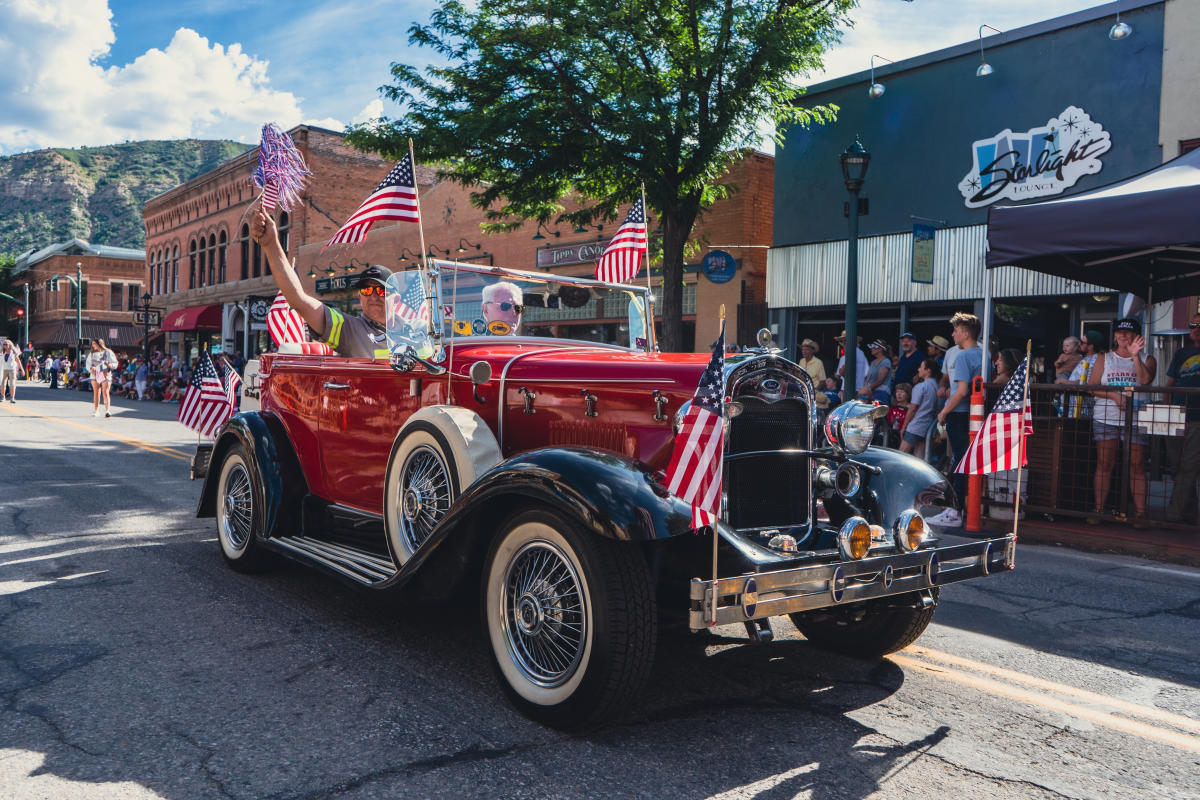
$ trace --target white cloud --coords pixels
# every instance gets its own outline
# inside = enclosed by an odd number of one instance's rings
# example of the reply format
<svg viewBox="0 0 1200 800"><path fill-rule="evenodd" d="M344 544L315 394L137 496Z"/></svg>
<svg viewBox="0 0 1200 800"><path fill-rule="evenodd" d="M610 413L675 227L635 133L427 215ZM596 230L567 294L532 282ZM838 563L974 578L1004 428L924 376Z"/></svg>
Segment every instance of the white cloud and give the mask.
<svg viewBox="0 0 1200 800"><path fill-rule="evenodd" d="M300 102L292 93L273 90L267 77L268 63L243 52L239 44L212 43L191 29L179 28L164 49L152 48L127 65L105 69L97 65L115 40L108 0L11 0L0 4L0 55L6 67L0 74L0 154L51 146L95 145L133 139L202 137L256 141L262 123L273 120L286 130L301 120Z"/></svg>
<svg viewBox="0 0 1200 800"><path fill-rule="evenodd" d="M384 107L381 99L374 99L365 106L353 117L352 122L358 124L372 121L381 118L384 112Z"/></svg>
<svg viewBox="0 0 1200 800"><path fill-rule="evenodd" d="M326 117L318 119L307 119L303 120L303 124L322 128L329 130L340 132L344 130L346 126L342 121L332 117Z"/></svg>

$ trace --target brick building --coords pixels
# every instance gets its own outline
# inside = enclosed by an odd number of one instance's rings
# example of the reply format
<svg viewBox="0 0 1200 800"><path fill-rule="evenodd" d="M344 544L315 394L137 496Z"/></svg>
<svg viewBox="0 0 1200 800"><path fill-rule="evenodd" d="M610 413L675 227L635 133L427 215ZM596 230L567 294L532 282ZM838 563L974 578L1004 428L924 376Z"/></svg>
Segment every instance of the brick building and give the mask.
<svg viewBox="0 0 1200 800"><path fill-rule="evenodd" d="M73 284L78 269L82 276L83 298L81 310L83 339L101 338L117 353L135 353L141 349L142 329L134 324L134 311L140 306L145 272L145 250L95 245L79 239L73 239L21 254L16 261L13 286L13 296L23 300L26 284L29 288L29 341L38 352L74 350L76 342L76 315ZM5 312L11 327L17 316L17 307L6 305ZM56 275L61 276L55 290L47 284ZM25 345L25 334L22 326L17 338Z"/></svg>
<svg viewBox="0 0 1200 800"><path fill-rule="evenodd" d="M147 285L166 314L163 328L169 349L189 354L204 339L250 353L270 347L255 299L274 297L275 285L257 245L248 239L248 210L258 193L248 183L258 155L254 149L150 201L143 210L147 235ZM339 133L300 125L289 131L313 173L301 207L280 218L285 245L307 290L331 304L357 311L357 303L346 286L366 264L380 264L396 271L416 265L422 250L420 232L412 223L378 223L360 246L323 249L323 245L391 167L391 163L351 149ZM766 248L772 237L774 161L769 155L750 153L730 171L729 180L740 188L731 198L715 205L696 227L694 256L685 271L684 306L686 340L702 351L716 337L718 306L726 305L732 342L742 320L741 344L752 340L753 330L765 323ZM437 178L432 168L417 167L426 252L437 257L530 270L590 276L599 255L620 220L585 228L528 223L506 234L488 235L479 230L485 215L469 202L469 189ZM608 340L621 320L586 315L589 308L565 310L554 326L556 335ZM703 263L708 245L726 245L727 260L719 253ZM661 280L661 272L655 269L651 280Z"/></svg>

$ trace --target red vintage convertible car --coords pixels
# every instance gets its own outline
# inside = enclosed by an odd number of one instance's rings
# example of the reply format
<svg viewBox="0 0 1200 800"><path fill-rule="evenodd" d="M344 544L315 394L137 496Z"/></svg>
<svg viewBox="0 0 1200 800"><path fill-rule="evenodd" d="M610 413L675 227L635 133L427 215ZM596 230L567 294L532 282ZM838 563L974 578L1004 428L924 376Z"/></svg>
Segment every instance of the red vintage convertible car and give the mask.
<svg viewBox="0 0 1200 800"><path fill-rule="evenodd" d="M807 638L828 649L869 657L897 650L916 639L932 619L941 585L1012 568L1014 537L948 542L924 522L953 500L947 481L925 463L900 452L869 446L880 408L849 402L820 420L809 377L760 335L760 347L726 358L724 513L717 527L719 582L713 579L713 533L690 531L690 508L663 487L677 427L710 356L656 353L648 321L646 288L438 261L427 271L394 274L387 299L389 359L354 359L299 351L268 354L247 367L243 410L225 425L197 469L207 473L197 515L216 517L221 553L235 571L262 570L275 553L297 558L374 589L404 588L429 601L477 592L499 682L522 713L564 729L594 725L624 707L650 674L660 619L700 630L714 624L742 623L754 643L771 640L770 618L786 614ZM599 332L609 343L555 338L570 319L621 319Z"/></svg>

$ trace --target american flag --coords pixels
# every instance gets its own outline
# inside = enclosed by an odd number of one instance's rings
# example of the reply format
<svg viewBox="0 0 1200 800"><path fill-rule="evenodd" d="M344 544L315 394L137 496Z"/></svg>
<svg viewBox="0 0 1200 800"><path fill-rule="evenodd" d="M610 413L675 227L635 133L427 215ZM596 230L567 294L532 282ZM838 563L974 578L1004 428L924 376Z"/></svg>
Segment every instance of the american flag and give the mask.
<svg viewBox="0 0 1200 800"><path fill-rule="evenodd" d="M595 275L597 280L619 283L627 283L637 277L642 257L647 253L646 215L643 195L639 196L616 234L607 246L596 266Z"/></svg>
<svg viewBox="0 0 1200 800"><path fill-rule="evenodd" d="M303 342L307 340L307 333L304 320L298 312L291 308L281 291L275 298L267 314L267 323L269 332L277 347L282 344Z"/></svg>
<svg viewBox="0 0 1200 800"><path fill-rule="evenodd" d="M412 158L407 154L393 168L383 180L326 244L326 247L336 244L353 244L363 241L374 222L380 220L392 220L419 222L419 210Z"/></svg>
<svg viewBox="0 0 1200 800"><path fill-rule="evenodd" d="M970 474L984 474L1019 468L1027 463L1024 437L1032 434L1031 414L1026 389L1026 380L1029 356L1017 368L1001 393L1000 397L958 466L955 472Z"/></svg>
<svg viewBox="0 0 1200 800"><path fill-rule="evenodd" d="M429 312L421 279L409 281L409 286L403 293L391 296L388 316L390 329L390 320L397 317L407 323L419 322L427 323L429 319Z"/></svg>
<svg viewBox="0 0 1200 800"><path fill-rule="evenodd" d="M274 210L278 201L279 193L278 187L273 183L269 182L263 187L261 199L262 207L271 213Z"/></svg>
<svg viewBox="0 0 1200 800"><path fill-rule="evenodd" d="M237 371L226 357L224 360L225 372L225 385L226 395L232 414L232 410L237 408L238 393L242 380Z"/></svg>
<svg viewBox="0 0 1200 800"><path fill-rule="evenodd" d="M201 355L189 381L177 418L182 424L204 436L212 438L221 425L232 416L232 409L226 387L221 380L206 349Z"/></svg>
<svg viewBox="0 0 1200 800"><path fill-rule="evenodd" d="M693 506L692 527L697 530L703 526L715 524L720 509L723 463L723 380L725 337L725 327L722 321L720 336L714 345L710 362L702 375L690 406L685 415L675 442L671 460L666 474L668 490Z"/></svg>

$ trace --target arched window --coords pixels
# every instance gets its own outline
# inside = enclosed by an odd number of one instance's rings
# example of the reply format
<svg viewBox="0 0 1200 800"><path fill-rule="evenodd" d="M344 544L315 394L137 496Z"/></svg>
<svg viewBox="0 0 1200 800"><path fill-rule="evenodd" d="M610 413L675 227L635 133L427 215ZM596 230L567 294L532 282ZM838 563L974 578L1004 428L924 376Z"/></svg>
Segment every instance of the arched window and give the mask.
<svg viewBox="0 0 1200 800"><path fill-rule="evenodd" d="M260 277L262 273L262 254L261 247L257 242L253 242L252 247L252 277Z"/></svg>
<svg viewBox="0 0 1200 800"><path fill-rule="evenodd" d="M177 244L173 250L173 256L171 266L170 291L174 292L178 291L179 281L180 252Z"/></svg>
<svg viewBox="0 0 1200 800"><path fill-rule="evenodd" d="M189 257L189 280L188 289L194 289L197 285L196 281L197 261L197 245L196 240L192 239L189 243L188 253Z"/></svg>
<svg viewBox="0 0 1200 800"><path fill-rule="evenodd" d="M226 274L227 270L227 240L225 231L221 231L218 240L218 282L225 283L227 278Z"/></svg>
<svg viewBox="0 0 1200 800"><path fill-rule="evenodd" d="M208 285L213 285L216 281L216 236L212 234L208 238Z"/></svg>
<svg viewBox="0 0 1200 800"><path fill-rule="evenodd" d="M277 225L280 243L284 252L286 255L289 247L290 233L290 216L286 211L282 211ZM266 274L271 274L271 270L269 261L266 262L265 269Z"/></svg>
<svg viewBox="0 0 1200 800"><path fill-rule="evenodd" d="M207 284L205 279L207 260L206 241L203 235L199 240L198 244L197 255L198 268L197 285L201 287Z"/></svg>
<svg viewBox="0 0 1200 800"><path fill-rule="evenodd" d="M243 225L241 231L239 238L240 260L240 279L245 280L249 278L250 259L249 244L249 230L248 225Z"/></svg>

